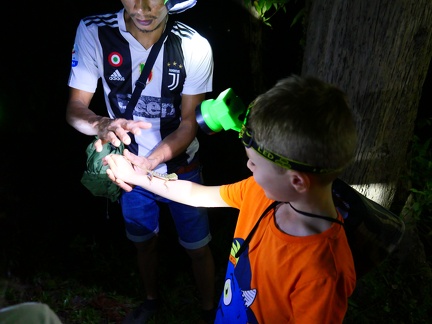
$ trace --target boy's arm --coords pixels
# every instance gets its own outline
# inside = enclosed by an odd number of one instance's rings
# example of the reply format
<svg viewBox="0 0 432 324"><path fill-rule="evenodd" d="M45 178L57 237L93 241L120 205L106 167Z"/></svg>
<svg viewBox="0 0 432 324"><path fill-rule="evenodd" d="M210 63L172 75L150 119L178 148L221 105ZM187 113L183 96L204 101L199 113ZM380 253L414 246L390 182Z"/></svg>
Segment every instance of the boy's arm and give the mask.
<svg viewBox="0 0 432 324"><path fill-rule="evenodd" d="M205 186L189 181L182 180L168 181L154 177L150 179L145 172L138 170L141 167L139 161L141 157L135 156L132 162L124 157L126 156L112 154L105 157L105 161L109 166L107 173L110 179L126 191L132 190L132 185L137 185L156 194L171 200L181 203L197 207L230 207L222 198L219 190L221 186Z"/></svg>

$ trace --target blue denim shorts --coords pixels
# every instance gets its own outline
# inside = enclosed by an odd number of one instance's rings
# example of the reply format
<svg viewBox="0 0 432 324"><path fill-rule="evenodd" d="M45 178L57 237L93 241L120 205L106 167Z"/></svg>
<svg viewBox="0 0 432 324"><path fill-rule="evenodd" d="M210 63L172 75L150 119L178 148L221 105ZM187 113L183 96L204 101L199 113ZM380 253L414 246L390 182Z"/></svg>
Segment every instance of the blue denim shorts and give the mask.
<svg viewBox="0 0 432 324"><path fill-rule="evenodd" d="M131 192L123 192L120 198L120 202L125 223L126 234L129 239L134 242L143 242L155 236L159 231L159 209L158 202L167 203L179 237L179 242L185 249L196 249L207 245L211 239L209 228L208 216L206 208L199 208L177 203L154 194L136 185ZM201 183L201 178L200 167L189 172L178 175L179 179L193 181L191 182Z"/></svg>

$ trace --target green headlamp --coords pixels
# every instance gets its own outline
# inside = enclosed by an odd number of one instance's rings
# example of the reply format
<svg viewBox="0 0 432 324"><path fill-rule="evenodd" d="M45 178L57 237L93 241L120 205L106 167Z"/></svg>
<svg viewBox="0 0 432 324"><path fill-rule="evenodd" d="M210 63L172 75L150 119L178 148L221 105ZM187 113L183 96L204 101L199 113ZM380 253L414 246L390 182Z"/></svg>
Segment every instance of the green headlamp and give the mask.
<svg viewBox="0 0 432 324"><path fill-rule="evenodd" d="M286 169L290 169L304 172L308 172L318 174L334 173L338 169L321 168L287 158L272 151L266 149L258 145L254 140L253 133L247 126L248 116L255 102L252 102L246 110L242 100L236 96L233 90L230 88L221 93L216 99L209 99L204 101L196 107L196 119L199 126L205 133L210 135L225 130L233 130L239 132L239 137L246 148L252 148L261 155L272 162Z"/></svg>
<svg viewBox="0 0 432 324"><path fill-rule="evenodd" d="M227 130L231 129L240 132L243 124L243 120L241 116L246 110L244 105L240 98L237 97L232 89L229 88L224 91L215 99L209 99L204 101L196 107L196 120L203 131L207 134L213 134L221 131L222 129Z"/></svg>

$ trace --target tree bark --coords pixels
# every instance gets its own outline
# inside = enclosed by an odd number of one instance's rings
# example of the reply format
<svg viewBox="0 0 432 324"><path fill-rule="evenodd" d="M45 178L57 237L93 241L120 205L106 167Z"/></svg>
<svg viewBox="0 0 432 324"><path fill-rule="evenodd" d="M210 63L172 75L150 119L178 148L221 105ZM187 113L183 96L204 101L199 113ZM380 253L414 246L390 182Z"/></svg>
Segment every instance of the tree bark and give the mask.
<svg viewBox="0 0 432 324"><path fill-rule="evenodd" d="M359 136L359 141L355 162L341 177L351 185L361 185L356 188L371 199L388 208L392 202L398 181L406 165L407 150L413 135L415 121L422 90L432 55L432 1L428 0L339 0L317 1L309 0L306 5L308 18L305 50L301 75L313 75L338 86L346 92L356 117Z"/></svg>
<svg viewBox="0 0 432 324"><path fill-rule="evenodd" d="M250 42L249 45L249 54L251 73L253 80L252 82L253 86L253 93L260 94L266 91L264 79L263 75L263 59L262 55L263 43L262 39L263 37L263 22L251 14L249 17L249 25L245 33L247 38Z"/></svg>
<svg viewBox="0 0 432 324"><path fill-rule="evenodd" d="M246 22L243 27L244 38L248 41L248 49L250 73L252 78L252 87L253 99L258 95L266 91L263 73L264 68L263 67L263 24L262 20L251 3L243 0L231 0L238 3L249 13L247 24Z"/></svg>

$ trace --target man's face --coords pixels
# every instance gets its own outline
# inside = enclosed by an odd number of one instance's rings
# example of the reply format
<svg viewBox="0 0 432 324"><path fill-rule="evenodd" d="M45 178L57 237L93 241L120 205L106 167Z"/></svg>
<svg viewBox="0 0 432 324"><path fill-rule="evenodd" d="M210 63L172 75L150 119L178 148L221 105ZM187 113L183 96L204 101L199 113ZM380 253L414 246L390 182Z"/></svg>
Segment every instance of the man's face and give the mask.
<svg viewBox="0 0 432 324"><path fill-rule="evenodd" d="M164 3L164 0L121 0L126 12L130 17L135 28L142 32L151 32L157 29L165 21L168 11Z"/></svg>

